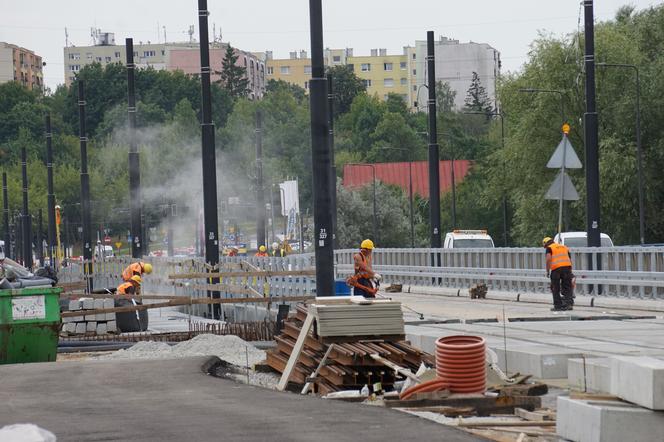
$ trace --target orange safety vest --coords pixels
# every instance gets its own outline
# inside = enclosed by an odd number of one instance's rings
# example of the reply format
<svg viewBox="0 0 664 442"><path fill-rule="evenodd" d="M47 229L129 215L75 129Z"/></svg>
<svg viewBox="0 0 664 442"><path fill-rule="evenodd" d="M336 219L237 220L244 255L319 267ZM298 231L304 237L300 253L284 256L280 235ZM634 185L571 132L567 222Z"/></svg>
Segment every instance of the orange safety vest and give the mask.
<svg viewBox="0 0 664 442"><path fill-rule="evenodd" d="M259 257L268 257L268 256L267 252L259 252L261 251L257 252L254 256Z"/></svg>
<svg viewBox="0 0 664 442"><path fill-rule="evenodd" d="M550 267L552 271L562 267L572 267L572 263L569 254L569 250L565 245L554 243L549 246L551 250L551 256Z"/></svg>
<svg viewBox="0 0 664 442"><path fill-rule="evenodd" d="M132 263L123 271L122 275L122 279L125 281L129 281L134 274L142 275L143 271L143 264L139 262L135 263Z"/></svg>
<svg viewBox="0 0 664 442"><path fill-rule="evenodd" d="M356 254L355 256L359 255L361 257L362 261L368 263L368 266L370 270L372 269L371 260L371 259L360 252L360 253ZM355 274L358 274L365 271L359 268L357 264L354 265Z"/></svg>
<svg viewBox="0 0 664 442"><path fill-rule="evenodd" d="M130 282L126 282L117 287L117 292L118 294L123 295L135 294L136 290L134 284ZM129 288L134 288L133 293L128 293Z"/></svg>

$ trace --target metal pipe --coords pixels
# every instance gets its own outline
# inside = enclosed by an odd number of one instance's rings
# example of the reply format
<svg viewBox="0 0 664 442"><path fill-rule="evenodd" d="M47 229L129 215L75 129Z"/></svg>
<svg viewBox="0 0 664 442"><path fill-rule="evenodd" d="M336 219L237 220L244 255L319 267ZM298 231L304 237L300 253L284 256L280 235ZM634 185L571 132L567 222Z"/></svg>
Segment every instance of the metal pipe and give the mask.
<svg viewBox="0 0 664 442"><path fill-rule="evenodd" d="M314 235L316 274L316 292L318 296L331 296L335 294L334 281L334 255L331 190L331 156L329 146L328 112L326 104L327 86L323 56L323 33L321 0L309 0L311 53L312 77L310 81L310 102L313 178L314 226Z"/></svg>
<svg viewBox="0 0 664 442"><path fill-rule="evenodd" d="M87 143L88 139L86 134L85 105L86 107L84 81L79 79L78 86L79 128L80 151L81 157L81 170L80 174L81 186L81 205L82 233L84 268L84 275L86 276L88 293L91 293L94 287L92 276L93 272L92 259L93 252L92 248L91 231L91 214L89 178L87 162Z"/></svg>
<svg viewBox="0 0 664 442"><path fill-rule="evenodd" d="M430 221L430 240L432 248L439 248L442 246L441 237L440 214L440 190L439 167L439 149L437 137L436 109L435 76L435 66L434 35L433 31L427 31L427 51L428 99L428 125L429 133L428 154L429 176Z"/></svg>
<svg viewBox="0 0 664 442"><path fill-rule="evenodd" d="M255 114L255 134L256 156L256 217L257 243L258 247L261 245L266 245L265 234L265 201L263 179L262 145L262 114L260 110L257 110Z"/></svg>
<svg viewBox="0 0 664 442"><path fill-rule="evenodd" d="M46 161L47 175L47 204L48 226L48 253L50 265L53 269L57 269L56 264L56 250L57 246L56 231L55 206L54 184L53 173L53 159L52 138L50 114L47 114L45 118L46 130L45 134L47 151Z"/></svg>
<svg viewBox="0 0 664 442"><path fill-rule="evenodd" d="M8 198L7 177L7 173L3 171L2 176L3 207L4 240L4 244L5 252L6 256L15 260L15 256L12 252L10 232L9 217L9 205Z"/></svg>
<svg viewBox="0 0 664 442"><path fill-rule="evenodd" d="M126 45L127 75L128 119L128 132L129 144L128 163L129 171L130 205L131 233L132 240L131 245L131 253L133 258L140 258L143 254L143 237L142 214L140 184L140 163L137 143L136 140L136 111L135 88L135 69L133 45L133 38L126 38Z"/></svg>
<svg viewBox="0 0 664 442"><path fill-rule="evenodd" d="M32 241L31 228L31 221L29 212L28 197L28 186L27 163L27 151L25 147L21 147L22 187L23 202L22 223L22 234L23 256L24 260L23 265L28 269L32 269L33 265Z"/></svg>
<svg viewBox="0 0 664 442"><path fill-rule="evenodd" d="M199 30L202 102L201 112L202 116L201 128L202 132L202 156L205 244L205 255L206 263L213 269L218 265L219 259L217 188L215 142L215 135L211 112L211 91L210 78L211 72L209 54L208 19L207 0L198 0ZM221 307L219 303L211 307L213 319L221 319ZM220 298L220 292L212 292L207 295L216 298ZM218 279L212 278L210 283L214 284L218 283Z"/></svg>

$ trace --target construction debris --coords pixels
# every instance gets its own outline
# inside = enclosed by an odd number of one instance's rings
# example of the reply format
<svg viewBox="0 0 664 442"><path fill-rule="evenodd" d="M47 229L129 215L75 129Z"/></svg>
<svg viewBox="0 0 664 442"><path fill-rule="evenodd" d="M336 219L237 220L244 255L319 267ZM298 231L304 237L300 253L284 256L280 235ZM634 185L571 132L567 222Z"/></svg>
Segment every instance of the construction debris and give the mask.
<svg viewBox="0 0 664 442"><path fill-rule="evenodd" d="M486 297L488 290L487 285L484 283L477 283L469 289L470 298L473 299L486 299Z"/></svg>

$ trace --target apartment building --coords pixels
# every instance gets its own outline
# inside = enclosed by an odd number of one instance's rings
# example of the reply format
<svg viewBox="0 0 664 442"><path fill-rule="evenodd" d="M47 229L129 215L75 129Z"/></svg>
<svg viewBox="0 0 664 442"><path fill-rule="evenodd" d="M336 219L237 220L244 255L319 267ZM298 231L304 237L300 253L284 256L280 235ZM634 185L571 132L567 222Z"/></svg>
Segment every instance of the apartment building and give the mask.
<svg viewBox="0 0 664 442"><path fill-rule="evenodd" d="M0 83L11 81L15 81L30 89L43 91L43 64L42 57L35 54L34 51L12 44L4 42L0 42Z"/></svg>
<svg viewBox="0 0 664 442"><path fill-rule="evenodd" d="M417 41L415 46L404 46L401 54L388 54L386 49L371 49L369 55L353 55L353 48L337 49L325 49L324 60L327 66L345 65L350 66L355 74L364 81L368 93L384 100L390 92L402 96L413 110L426 108L427 93L426 88L426 41ZM448 82L456 93L455 104L458 109L463 107L467 91L471 83L473 72L477 72L490 99L495 103L496 95L496 81L500 72L500 53L488 44L471 42L464 43L441 36L435 43L436 71L436 80ZM311 77L311 59L307 57L306 51L291 52L289 59L276 59L272 57L272 51L267 51L265 59L267 72L266 79L283 80L300 86L308 90L308 83Z"/></svg>
<svg viewBox="0 0 664 442"><path fill-rule="evenodd" d="M182 71L188 74L200 74L200 61L199 46L197 42L150 43L134 42L134 62L139 69L149 67L157 70ZM68 87L75 78L76 73L87 64L98 63L105 65L111 63L119 63L126 64L126 54L125 45L116 45L114 33L99 33L97 37L96 44L92 46L69 46L64 48L64 65L65 83ZM250 85L249 98L261 98L265 90L265 65L264 61L252 53L234 48L235 53L238 57L237 64L245 68ZM218 80L222 69L222 64L228 45L223 43L215 42L210 45L210 64L213 72L211 76L212 81Z"/></svg>

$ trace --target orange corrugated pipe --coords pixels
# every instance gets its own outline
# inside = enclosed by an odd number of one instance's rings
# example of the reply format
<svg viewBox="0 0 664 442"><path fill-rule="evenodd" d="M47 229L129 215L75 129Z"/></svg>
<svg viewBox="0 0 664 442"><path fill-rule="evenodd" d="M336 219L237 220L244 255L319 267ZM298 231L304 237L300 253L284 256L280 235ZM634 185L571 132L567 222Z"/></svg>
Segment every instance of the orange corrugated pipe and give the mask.
<svg viewBox="0 0 664 442"><path fill-rule="evenodd" d="M452 393L483 393L486 389L486 345L484 337L455 335L439 338L436 342L436 352L435 357L437 378L446 380Z"/></svg>

